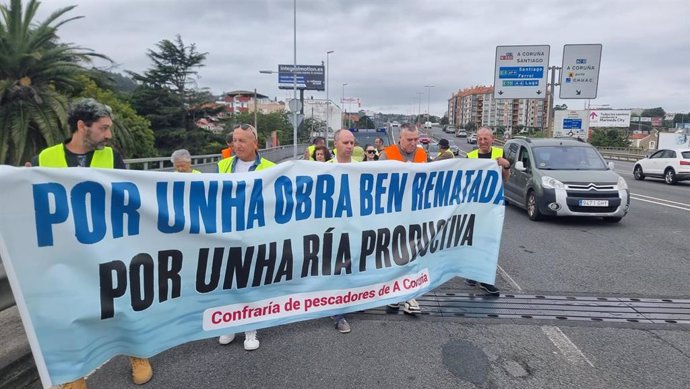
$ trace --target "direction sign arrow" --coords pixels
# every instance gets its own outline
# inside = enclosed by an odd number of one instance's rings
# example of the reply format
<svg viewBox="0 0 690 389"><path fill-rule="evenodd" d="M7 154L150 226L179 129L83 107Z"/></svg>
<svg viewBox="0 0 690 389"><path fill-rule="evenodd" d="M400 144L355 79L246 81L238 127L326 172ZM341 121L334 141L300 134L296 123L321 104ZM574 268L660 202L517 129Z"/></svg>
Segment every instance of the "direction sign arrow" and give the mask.
<svg viewBox="0 0 690 389"><path fill-rule="evenodd" d="M562 69L568 69L561 73L559 95L560 99L595 99L597 95L602 48L602 44L565 44L563 50Z"/></svg>
<svg viewBox="0 0 690 389"><path fill-rule="evenodd" d="M496 51L494 77L494 99L541 99L546 96L548 66L550 49L550 45L510 45L508 46L497 46Z"/></svg>
<svg viewBox="0 0 690 389"><path fill-rule="evenodd" d="M589 116L590 116L590 119L594 119L595 118L599 116L595 113L597 112L591 112Z"/></svg>

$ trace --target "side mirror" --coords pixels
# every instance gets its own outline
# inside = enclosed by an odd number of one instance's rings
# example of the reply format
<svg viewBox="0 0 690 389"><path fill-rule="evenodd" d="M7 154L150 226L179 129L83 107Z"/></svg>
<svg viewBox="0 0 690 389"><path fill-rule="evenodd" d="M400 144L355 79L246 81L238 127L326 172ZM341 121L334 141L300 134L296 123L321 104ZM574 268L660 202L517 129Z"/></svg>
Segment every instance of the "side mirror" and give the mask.
<svg viewBox="0 0 690 389"><path fill-rule="evenodd" d="M523 161L517 161L514 166L516 170L523 172L527 170L525 166L524 165Z"/></svg>
<svg viewBox="0 0 690 389"><path fill-rule="evenodd" d="M614 170L614 162L610 161L609 160L608 165L609 170Z"/></svg>

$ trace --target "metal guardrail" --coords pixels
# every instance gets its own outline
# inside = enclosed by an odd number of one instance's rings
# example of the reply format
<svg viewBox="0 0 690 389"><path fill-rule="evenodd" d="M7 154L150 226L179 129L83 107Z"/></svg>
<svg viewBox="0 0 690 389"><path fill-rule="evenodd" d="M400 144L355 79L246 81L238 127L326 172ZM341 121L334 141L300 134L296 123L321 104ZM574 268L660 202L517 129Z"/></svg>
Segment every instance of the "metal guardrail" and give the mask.
<svg viewBox="0 0 690 389"><path fill-rule="evenodd" d="M625 161L636 161L646 157L650 150L648 150L637 148L624 148L602 147L596 147L602 156L606 159ZM499 146L503 146L505 143L505 141L501 139L494 139L494 145Z"/></svg>
<svg viewBox="0 0 690 389"><path fill-rule="evenodd" d="M151 158L145 158L127 159L124 161L128 169L143 170L153 170L170 171L174 169L169 157L153 157ZM282 146L258 150L261 156L273 162L279 162L293 157L293 145ZM211 165L215 164L222 158L221 154L204 155L192 156L192 164L194 167ZM304 153L304 149L309 145L306 144L296 144L298 157Z"/></svg>
<svg viewBox="0 0 690 389"><path fill-rule="evenodd" d="M645 155L635 154L631 154L619 152L603 151L600 150L601 155L606 159L618 160L623 161L630 161L634 162L639 160L645 157Z"/></svg>

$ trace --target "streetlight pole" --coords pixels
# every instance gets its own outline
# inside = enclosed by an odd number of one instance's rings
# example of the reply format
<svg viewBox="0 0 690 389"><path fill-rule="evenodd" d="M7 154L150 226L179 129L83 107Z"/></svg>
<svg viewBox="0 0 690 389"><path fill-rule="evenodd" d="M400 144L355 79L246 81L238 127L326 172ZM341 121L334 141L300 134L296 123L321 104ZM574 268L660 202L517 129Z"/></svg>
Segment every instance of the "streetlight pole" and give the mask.
<svg viewBox="0 0 690 389"><path fill-rule="evenodd" d="M296 0L293 0L293 101L297 101L297 80L296 76L297 72L297 59L296 48ZM293 159L297 159L297 112L300 110L296 110L293 113Z"/></svg>
<svg viewBox="0 0 690 389"><path fill-rule="evenodd" d="M418 126L419 124L419 118L421 115L421 94L422 96L423 92L416 92L418 100L418 116L417 116L415 121Z"/></svg>
<svg viewBox="0 0 690 389"><path fill-rule="evenodd" d="M327 97L326 108L326 137L325 135L326 141L326 147L329 148L329 127L330 111L329 88L330 87L329 80L329 74L330 70L329 63L329 55L335 52L331 50L326 52L327 59L326 64L326 93Z"/></svg>
<svg viewBox="0 0 690 389"><path fill-rule="evenodd" d="M425 121L429 122L430 114L430 89L436 86L432 85L426 85L423 87L427 88L428 93L427 106L427 120Z"/></svg>
<svg viewBox="0 0 690 389"><path fill-rule="evenodd" d="M254 127L257 132L257 136L258 134L258 121L257 112L258 108L257 95L257 91L255 87L254 92Z"/></svg>
<svg viewBox="0 0 690 389"><path fill-rule="evenodd" d="M345 94L345 86L349 85L347 83L343 83L342 86L342 97L341 101L342 107L343 109L345 106L345 100L344 102ZM346 118L343 116L341 123L342 127L340 128L345 128L344 119ZM347 110L345 110L345 115L347 115Z"/></svg>

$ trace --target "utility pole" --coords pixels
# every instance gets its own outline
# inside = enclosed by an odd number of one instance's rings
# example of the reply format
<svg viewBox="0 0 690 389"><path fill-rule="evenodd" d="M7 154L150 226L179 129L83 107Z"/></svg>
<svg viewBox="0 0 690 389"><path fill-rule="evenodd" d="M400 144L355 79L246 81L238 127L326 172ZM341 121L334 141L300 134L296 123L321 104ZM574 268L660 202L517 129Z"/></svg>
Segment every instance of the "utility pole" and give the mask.
<svg viewBox="0 0 690 389"><path fill-rule="evenodd" d="M326 141L326 147L329 148L329 136L330 114L330 109L329 88L330 88L329 77L330 70L329 63L329 55L335 52L331 50L326 52L327 61L326 62L326 99L327 97L326 106L326 131L325 135Z"/></svg>
<svg viewBox="0 0 690 389"><path fill-rule="evenodd" d="M547 69L551 70L551 79L549 92L551 96L547 96L548 105L547 122L547 134L544 134L548 137L553 137L554 131L553 123L554 121L554 105L555 95L554 97L555 90L555 86L560 84L556 82L556 69L561 70L561 68L556 66L551 66ZM560 80L560 73L559 78Z"/></svg>
<svg viewBox="0 0 690 389"><path fill-rule="evenodd" d="M345 108L345 86L349 85L347 83L343 83L342 86L342 97L341 101L342 107L341 111L345 110L345 115L347 115L347 111ZM344 128L346 123L345 122L345 116L342 116L341 125L342 127L340 128Z"/></svg>
<svg viewBox="0 0 690 389"><path fill-rule="evenodd" d="M258 134L258 124L257 111L258 107L257 98L257 91L255 87L254 92L254 127L257 132L257 136Z"/></svg>
<svg viewBox="0 0 690 389"><path fill-rule="evenodd" d="M427 106L427 112L426 121L429 122L430 120L430 89L436 86L432 85L426 85L423 87L427 88L428 93Z"/></svg>
<svg viewBox="0 0 690 389"><path fill-rule="evenodd" d="M415 121L416 124L419 125L419 119L421 116L421 95L424 93L422 92L416 92L418 99L418 114Z"/></svg>
<svg viewBox="0 0 690 389"><path fill-rule="evenodd" d="M296 84L297 76L297 65L296 44L296 0L293 0L293 101L297 101L297 82ZM294 110L293 115L293 159L297 159L297 131L298 133L297 124L297 111L299 110Z"/></svg>

